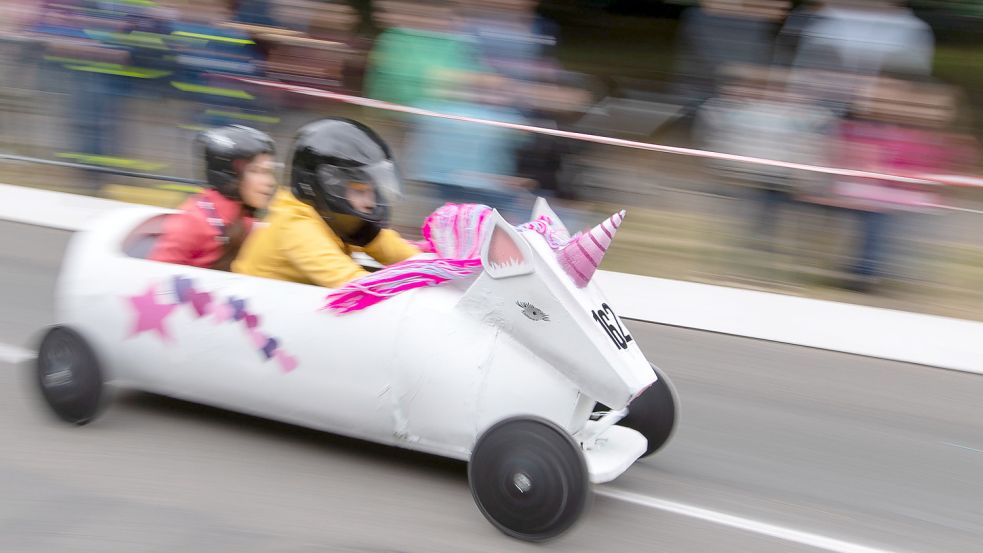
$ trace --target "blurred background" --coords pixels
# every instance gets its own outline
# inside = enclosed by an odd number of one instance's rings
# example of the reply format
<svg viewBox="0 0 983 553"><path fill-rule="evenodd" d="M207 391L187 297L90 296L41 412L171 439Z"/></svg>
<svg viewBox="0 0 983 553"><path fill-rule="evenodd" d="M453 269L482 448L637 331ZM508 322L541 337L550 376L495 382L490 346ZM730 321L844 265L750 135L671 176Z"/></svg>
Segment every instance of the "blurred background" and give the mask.
<svg viewBox="0 0 983 553"><path fill-rule="evenodd" d="M230 123L252 125L276 136L282 158L297 127L326 114L354 117L377 129L392 145L407 181L407 197L397 208L395 226L415 238L424 216L447 200L492 204L515 224L528 218L534 196L546 196L572 231L592 224L626 206L628 217L604 263L606 269L983 320L983 188L979 177L983 98L983 0L836 1L791 3L777 0L710 0L699 2L640 0L351 0L0 0L0 182L172 207L195 189L184 182L126 177L72 167L26 163L13 155L182 178L198 178L190 141L203 128ZM936 175L923 183L851 177L627 148L363 107L243 82L238 77L306 86L441 112L660 144L807 164L899 175Z"/></svg>

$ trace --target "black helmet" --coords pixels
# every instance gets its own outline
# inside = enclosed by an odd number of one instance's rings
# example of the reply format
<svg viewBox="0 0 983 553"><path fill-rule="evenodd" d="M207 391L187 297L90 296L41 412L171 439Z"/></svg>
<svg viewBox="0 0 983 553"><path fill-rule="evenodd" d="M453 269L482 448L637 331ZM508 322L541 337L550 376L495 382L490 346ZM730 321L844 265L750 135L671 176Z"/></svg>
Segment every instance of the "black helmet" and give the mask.
<svg viewBox="0 0 983 553"><path fill-rule="evenodd" d="M315 208L328 225L345 241L357 245L373 238L377 232L368 231L388 226L389 217L389 200L401 193L401 180L393 163L390 149L374 131L359 122L343 118L326 118L304 126L297 133L290 169L289 180L293 196ZM364 213L355 209L346 198L346 190L349 183L354 181L370 185L374 190L377 204L371 213Z"/></svg>
<svg viewBox="0 0 983 553"><path fill-rule="evenodd" d="M238 125L231 125L202 132L197 136L197 146L202 149L207 183L225 197L235 200L240 200L239 185L240 175L235 163L238 160L250 160L260 154L275 154L273 139L265 133L249 127Z"/></svg>

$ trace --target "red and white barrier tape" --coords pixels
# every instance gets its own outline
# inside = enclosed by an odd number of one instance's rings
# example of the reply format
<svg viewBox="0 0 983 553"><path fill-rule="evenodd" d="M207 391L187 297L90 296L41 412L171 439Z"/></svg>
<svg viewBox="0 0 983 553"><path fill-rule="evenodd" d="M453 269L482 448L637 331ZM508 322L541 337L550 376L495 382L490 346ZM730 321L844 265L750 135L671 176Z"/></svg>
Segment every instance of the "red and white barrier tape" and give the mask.
<svg viewBox="0 0 983 553"><path fill-rule="evenodd" d="M345 103L384 110L467 122L602 144L652 151L786 168L818 173L885 180L915 184L983 187L983 178L979 177L955 175L899 175L796 163L696 149L647 143L589 134L442 113L357 96L349 95L309 87L241 77L236 80L256 85L281 89L301 94L339 101Z"/></svg>

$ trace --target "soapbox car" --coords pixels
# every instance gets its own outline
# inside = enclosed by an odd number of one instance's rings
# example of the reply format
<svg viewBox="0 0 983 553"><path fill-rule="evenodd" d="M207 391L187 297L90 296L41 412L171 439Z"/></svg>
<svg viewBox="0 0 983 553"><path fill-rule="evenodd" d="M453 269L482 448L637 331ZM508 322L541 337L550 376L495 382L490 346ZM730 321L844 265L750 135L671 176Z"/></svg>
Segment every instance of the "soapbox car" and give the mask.
<svg viewBox="0 0 983 553"><path fill-rule="evenodd" d="M490 522L511 537L532 541L547 540L572 527L590 501L592 484L614 480L639 458L653 453L669 440L676 423L677 397L665 374L650 364L593 279L575 283L544 236L512 227L495 212L480 238L481 260L472 277L407 291L358 312L339 314L325 309L325 288L146 260L169 210L133 206L111 212L71 238L56 287L56 323L40 337L35 371L42 398L59 418L78 425L91 421L106 402L106 384L128 387L357 438L468 461L469 486L478 507ZM621 216L597 227L612 238ZM541 199L535 210L556 217ZM604 248L591 254L598 264Z"/></svg>

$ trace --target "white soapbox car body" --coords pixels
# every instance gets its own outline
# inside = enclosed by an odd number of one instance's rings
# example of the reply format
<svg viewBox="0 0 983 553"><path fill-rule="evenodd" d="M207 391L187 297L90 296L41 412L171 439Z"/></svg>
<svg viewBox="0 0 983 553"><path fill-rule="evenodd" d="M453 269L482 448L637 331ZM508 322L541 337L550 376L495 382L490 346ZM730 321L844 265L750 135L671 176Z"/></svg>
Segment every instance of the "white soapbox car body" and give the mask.
<svg viewBox="0 0 983 553"><path fill-rule="evenodd" d="M564 271L543 235L517 230L494 212L493 230L483 236L481 268L473 277L408 291L360 311L340 315L324 308L328 289L144 259L169 210L135 207L113 211L71 238L56 289L56 323L40 340L35 375L44 399L60 418L80 425L92 420L106 402L105 384L133 388L347 436L467 461L470 487L479 509L500 530L519 539L538 541L554 537L572 526L589 502L591 483L608 482L668 442L677 421L677 396L666 376L649 362L594 280L577 287ZM495 250L508 252L508 260L493 260ZM541 199L535 209L555 216Z"/></svg>

